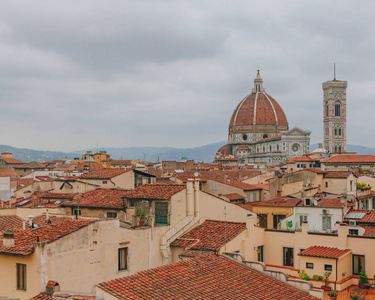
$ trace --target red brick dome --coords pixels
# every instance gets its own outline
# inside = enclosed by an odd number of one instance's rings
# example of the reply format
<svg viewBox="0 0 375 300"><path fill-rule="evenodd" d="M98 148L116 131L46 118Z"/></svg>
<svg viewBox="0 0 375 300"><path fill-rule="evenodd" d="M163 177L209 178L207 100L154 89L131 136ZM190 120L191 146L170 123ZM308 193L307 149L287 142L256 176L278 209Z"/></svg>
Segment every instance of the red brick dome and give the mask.
<svg viewBox="0 0 375 300"><path fill-rule="evenodd" d="M283 110L279 104L271 96L264 92L260 93L252 93L244 98L238 105L234 111L231 118L229 126L259 125L283 125L288 126L288 122L285 114Z"/></svg>
<svg viewBox="0 0 375 300"><path fill-rule="evenodd" d="M276 100L264 91L263 82L258 69L258 74L254 81L254 87L251 94L245 97L237 106L232 115L229 126L263 125L273 125L288 126L288 122L285 114L283 110Z"/></svg>

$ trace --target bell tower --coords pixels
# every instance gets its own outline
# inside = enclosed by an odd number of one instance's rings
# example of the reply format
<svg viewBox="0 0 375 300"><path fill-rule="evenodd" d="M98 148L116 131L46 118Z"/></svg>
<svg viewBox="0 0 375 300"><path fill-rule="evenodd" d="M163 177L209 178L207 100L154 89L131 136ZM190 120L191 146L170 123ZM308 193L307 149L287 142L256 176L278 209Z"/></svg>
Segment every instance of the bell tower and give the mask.
<svg viewBox="0 0 375 300"><path fill-rule="evenodd" d="M347 81L339 81L334 78L334 80L325 82L322 84L323 92L323 119L324 141L324 148L331 153L342 152L346 152L346 95Z"/></svg>

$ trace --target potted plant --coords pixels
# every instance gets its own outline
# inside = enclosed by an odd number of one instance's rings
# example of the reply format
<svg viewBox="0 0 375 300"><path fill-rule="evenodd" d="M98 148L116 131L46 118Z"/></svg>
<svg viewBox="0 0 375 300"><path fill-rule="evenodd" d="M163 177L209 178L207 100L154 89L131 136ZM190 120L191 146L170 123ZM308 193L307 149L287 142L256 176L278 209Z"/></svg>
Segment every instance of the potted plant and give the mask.
<svg viewBox="0 0 375 300"><path fill-rule="evenodd" d="M325 291L329 291L331 290L331 286L330 288L329 286L330 283L329 278L331 274L331 272L326 271L323 275L324 286L322 286L322 289Z"/></svg>
<svg viewBox="0 0 375 300"><path fill-rule="evenodd" d="M363 271L359 273L359 288L369 288L368 282L369 284L368 278L366 272Z"/></svg>
<svg viewBox="0 0 375 300"><path fill-rule="evenodd" d="M318 275L314 274L316 275L313 275L312 279L313 277L313 280L320 281L318 280L323 280L323 276Z"/></svg>
<svg viewBox="0 0 375 300"><path fill-rule="evenodd" d="M353 294L355 295L350 295L350 299L355 300L359 300L361 296L358 294Z"/></svg>
<svg viewBox="0 0 375 300"><path fill-rule="evenodd" d="M300 270L298 274L300 279L303 280L309 281L310 279L310 278L306 272L304 271L306 270L301 269L303 270Z"/></svg>
<svg viewBox="0 0 375 300"><path fill-rule="evenodd" d="M136 215L139 219L139 226L144 226L145 222L146 214L144 210L143 211L142 207L136 207L135 212Z"/></svg>
<svg viewBox="0 0 375 300"><path fill-rule="evenodd" d="M336 300L338 295L338 292L334 290L328 292L328 296L329 296L331 300Z"/></svg>

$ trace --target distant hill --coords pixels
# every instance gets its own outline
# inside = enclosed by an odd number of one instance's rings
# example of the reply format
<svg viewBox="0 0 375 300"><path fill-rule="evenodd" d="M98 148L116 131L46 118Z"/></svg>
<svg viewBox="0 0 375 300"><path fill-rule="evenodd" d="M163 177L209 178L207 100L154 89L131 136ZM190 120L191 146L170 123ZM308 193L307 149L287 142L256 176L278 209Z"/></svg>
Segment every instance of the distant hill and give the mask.
<svg viewBox="0 0 375 300"><path fill-rule="evenodd" d="M138 159L152 162L156 162L164 160L168 160L179 161L184 154L190 159L201 162L212 162L214 159L214 155L219 148L227 143L226 141L219 142L199 147L191 148L155 147L140 147L118 148L106 148L107 151L113 159ZM13 157L26 162L37 161L41 162L64 158L72 160L75 158L80 158L88 150L96 151L96 149L81 150L67 153L66 152L44 151L20 148L4 145L0 145L0 152L9 152L13 153ZM347 145L347 152L357 152L357 154L364 154L375 155L375 148L371 148L357 145ZM310 150L312 151L318 148L318 144L312 144Z"/></svg>

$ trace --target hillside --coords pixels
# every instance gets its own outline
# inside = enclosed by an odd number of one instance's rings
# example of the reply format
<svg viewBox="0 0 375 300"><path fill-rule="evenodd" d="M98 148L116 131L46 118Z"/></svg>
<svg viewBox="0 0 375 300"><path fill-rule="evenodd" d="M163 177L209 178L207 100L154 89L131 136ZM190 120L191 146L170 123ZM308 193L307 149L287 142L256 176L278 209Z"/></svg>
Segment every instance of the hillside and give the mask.
<svg viewBox="0 0 375 300"><path fill-rule="evenodd" d="M140 147L118 148L106 148L107 151L113 159L137 159L154 162L165 160L175 160L179 161L184 154L190 159L197 161L212 162L214 159L215 152L227 142L223 141L219 142L206 145L200 147L190 148L156 147ZM37 161L42 162L56 159L67 158L72 160L76 157L81 157L88 150L96 151L96 149L81 150L67 153L66 152L44 151L20 148L4 145L0 145L0 152L9 152L13 153L13 157L26 162ZM366 154L375 155L375 148L371 148L357 145L347 145L347 152L357 152L357 154ZM317 144L312 144L310 149L311 151L315 150L318 146Z"/></svg>

